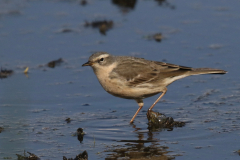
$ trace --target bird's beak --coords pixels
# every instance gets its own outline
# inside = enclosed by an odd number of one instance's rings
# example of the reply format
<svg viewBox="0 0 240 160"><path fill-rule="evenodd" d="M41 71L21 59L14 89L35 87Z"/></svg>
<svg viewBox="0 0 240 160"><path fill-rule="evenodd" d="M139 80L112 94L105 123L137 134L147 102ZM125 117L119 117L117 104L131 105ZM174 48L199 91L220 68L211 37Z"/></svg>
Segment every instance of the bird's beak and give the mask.
<svg viewBox="0 0 240 160"><path fill-rule="evenodd" d="M85 63L81 66L92 66L93 64L93 63L89 61Z"/></svg>

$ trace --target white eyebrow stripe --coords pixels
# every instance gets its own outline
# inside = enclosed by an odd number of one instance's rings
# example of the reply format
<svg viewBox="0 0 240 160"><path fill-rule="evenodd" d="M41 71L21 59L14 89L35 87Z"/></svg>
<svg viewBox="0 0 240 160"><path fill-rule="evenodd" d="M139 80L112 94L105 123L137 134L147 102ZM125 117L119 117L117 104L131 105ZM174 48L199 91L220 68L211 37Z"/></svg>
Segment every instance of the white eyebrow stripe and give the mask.
<svg viewBox="0 0 240 160"><path fill-rule="evenodd" d="M93 61L95 61L101 58L104 58L109 57L109 54L104 54L102 55L101 55L95 58Z"/></svg>

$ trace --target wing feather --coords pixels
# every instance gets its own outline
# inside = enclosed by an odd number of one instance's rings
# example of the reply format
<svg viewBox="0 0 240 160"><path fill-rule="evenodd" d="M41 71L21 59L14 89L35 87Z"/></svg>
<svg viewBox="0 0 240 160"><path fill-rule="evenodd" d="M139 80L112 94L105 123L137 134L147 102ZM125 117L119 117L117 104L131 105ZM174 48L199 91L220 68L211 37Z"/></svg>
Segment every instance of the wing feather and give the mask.
<svg viewBox="0 0 240 160"><path fill-rule="evenodd" d="M110 78L115 78L120 79L125 81L128 86L135 86L148 83L151 82L158 81L165 78L178 76L187 71L192 70L192 68L183 66L176 65L168 63L163 62L151 61L146 61L148 60L137 58L131 57L127 59L126 58L117 65L110 74Z"/></svg>

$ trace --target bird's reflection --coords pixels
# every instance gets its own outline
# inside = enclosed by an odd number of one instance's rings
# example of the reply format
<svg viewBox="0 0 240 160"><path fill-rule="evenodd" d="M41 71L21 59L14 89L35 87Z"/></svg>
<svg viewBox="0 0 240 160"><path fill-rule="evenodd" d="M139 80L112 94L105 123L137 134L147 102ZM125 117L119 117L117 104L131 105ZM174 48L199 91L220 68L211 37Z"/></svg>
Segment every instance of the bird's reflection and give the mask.
<svg viewBox="0 0 240 160"><path fill-rule="evenodd" d="M163 145L159 144L162 142L158 139L154 139L154 135L151 131L147 131L147 134L141 128L137 128L136 125L132 126L135 131L137 138L137 140L122 140L118 142L125 142L125 144L123 145L118 145L112 149L107 150L106 152L111 152L105 159L105 160L114 159L118 159L122 157L124 157L130 159L141 159L143 160L148 159L152 159L156 158L161 159L169 159L174 158L174 157L167 155L169 147L168 148L165 144ZM147 135L148 136L146 138L145 135Z"/></svg>
<svg viewBox="0 0 240 160"><path fill-rule="evenodd" d="M144 140L144 135L146 135L142 132L136 132L138 138L139 139L134 141L134 142L130 140L129 141L125 140L126 143L123 145L118 145L112 149L111 149L106 152L111 152L105 159L105 160L114 159L118 159L122 157L124 157L128 159L141 159L141 160L158 158L159 159L170 159L174 158L174 157L167 155L169 147L168 147L165 145L161 145L159 140L154 140L153 133L149 131L147 134L148 137L146 139L148 140ZM150 146L149 144L150 142Z"/></svg>
<svg viewBox="0 0 240 160"><path fill-rule="evenodd" d="M149 123L147 128L148 130L137 127L135 124L131 124L133 129L133 132L136 133L136 138L138 139L130 140L121 140L117 142L125 142L124 146L119 144L113 149L108 150L107 152L111 152L108 157L106 157L107 160L112 159L117 159L121 157L124 157L130 159L156 159L154 158L161 159L174 159L175 157L166 154L170 152L171 152L164 142L164 146L161 141L158 137L157 135L162 131L172 131L174 127L181 127L185 125L185 123L184 122L180 122L174 121L172 117L167 117L163 114L157 112L151 111L150 110L147 114L148 119Z"/></svg>

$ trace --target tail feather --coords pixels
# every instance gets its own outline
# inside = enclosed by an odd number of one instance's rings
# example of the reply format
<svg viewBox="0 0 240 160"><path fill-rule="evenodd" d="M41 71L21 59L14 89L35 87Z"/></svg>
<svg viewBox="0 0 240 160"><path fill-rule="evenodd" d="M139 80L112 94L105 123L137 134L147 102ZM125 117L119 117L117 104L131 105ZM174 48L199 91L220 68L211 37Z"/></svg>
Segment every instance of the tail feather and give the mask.
<svg viewBox="0 0 240 160"><path fill-rule="evenodd" d="M218 69L206 68L193 68L191 72L190 70L190 74L192 75L203 74L224 74L228 72L223 70Z"/></svg>

